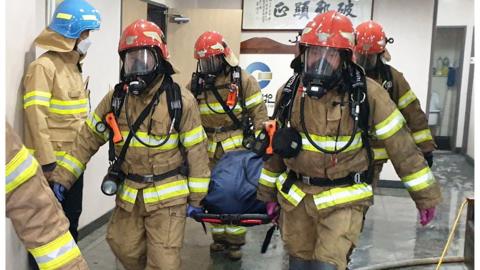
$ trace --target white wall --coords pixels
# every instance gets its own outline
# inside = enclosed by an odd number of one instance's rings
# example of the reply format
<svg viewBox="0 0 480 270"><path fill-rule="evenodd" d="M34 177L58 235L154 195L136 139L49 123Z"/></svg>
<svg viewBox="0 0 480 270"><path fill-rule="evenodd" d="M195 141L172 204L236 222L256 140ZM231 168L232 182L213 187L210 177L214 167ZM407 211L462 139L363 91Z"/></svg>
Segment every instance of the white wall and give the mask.
<svg viewBox="0 0 480 270"><path fill-rule="evenodd" d="M463 71L461 80L460 99L458 110L458 120L456 142L456 147L462 147L463 141L463 136L465 124L465 116L467 100L467 92L470 62L470 55L473 35L474 17L474 0L439 0L437 16L437 26L467 26L465 45L464 50ZM474 110L471 110L472 115Z"/></svg>
<svg viewBox="0 0 480 270"><path fill-rule="evenodd" d="M23 134L22 85L22 78L28 64L38 56L32 42L45 26L45 1L33 0L23 1L6 1L6 36L12 37L6 40L6 89L10 89L6 93L6 119L12 124L19 134ZM92 109L96 106L102 97L107 93L109 85L113 86L118 79L118 72L119 62L117 54L117 45L120 33L120 1L112 1L90 0L89 2L102 12L102 27L100 31L92 33L91 38L93 43L84 64L84 77L90 76L90 82ZM99 186L107 167L107 158L106 149L102 149L92 160L88 166L85 175L84 200L84 209L80 221L81 228L114 207L113 198L108 198L101 193ZM6 232L6 269L27 269L26 256L23 246L17 238L11 225L7 221Z"/></svg>
<svg viewBox="0 0 480 270"><path fill-rule="evenodd" d="M91 76L89 86L91 92L92 111L111 87L112 88L118 81L119 75L119 58L117 52L118 41L120 37L121 29L121 1L113 1L90 0L88 1L101 12L102 18L101 30L91 33L92 44L84 63L83 77ZM100 189L100 185L108 167L108 157L107 150L108 148L107 143L91 160L88 164L84 177L83 208L79 226L83 227L104 214L114 207L114 197L108 197L103 194Z"/></svg>

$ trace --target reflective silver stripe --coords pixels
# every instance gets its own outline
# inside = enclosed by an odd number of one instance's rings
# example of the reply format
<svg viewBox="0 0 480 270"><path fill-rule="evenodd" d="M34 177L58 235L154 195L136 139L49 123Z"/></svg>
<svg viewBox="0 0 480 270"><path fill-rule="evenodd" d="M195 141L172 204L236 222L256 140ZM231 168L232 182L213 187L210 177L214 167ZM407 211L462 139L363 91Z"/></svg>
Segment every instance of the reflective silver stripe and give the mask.
<svg viewBox="0 0 480 270"><path fill-rule="evenodd" d="M35 257L36 262L40 264L49 262L54 259L62 255L71 250L77 246L74 240L72 238L72 240L59 248L60 249L55 250L48 254L43 256L37 257Z"/></svg>
<svg viewBox="0 0 480 270"><path fill-rule="evenodd" d="M8 185L13 181L31 166L34 162L34 160L32 156L30 155L28 155L26 159L20 164L10 173L6 175L6 185ZM34 175L30 175L30 177L32 176Z"/></svg>

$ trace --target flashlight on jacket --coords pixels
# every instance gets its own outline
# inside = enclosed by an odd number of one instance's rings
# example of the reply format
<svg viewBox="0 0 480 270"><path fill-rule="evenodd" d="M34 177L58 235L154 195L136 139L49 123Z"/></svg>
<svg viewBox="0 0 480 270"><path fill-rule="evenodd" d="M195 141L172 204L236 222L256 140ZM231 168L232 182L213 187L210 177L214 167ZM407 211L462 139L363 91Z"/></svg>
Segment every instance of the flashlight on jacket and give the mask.
<svg viewBox="0 0 480 270"><path fill-rule="evenodd" d="M107 174L103 179L101 186L101 190L105 195L110 196L111 196L117 193L118 189L119 186L124 179L124 175L122 172L118 172L114 170L110 167L107 173Z"/></svg>

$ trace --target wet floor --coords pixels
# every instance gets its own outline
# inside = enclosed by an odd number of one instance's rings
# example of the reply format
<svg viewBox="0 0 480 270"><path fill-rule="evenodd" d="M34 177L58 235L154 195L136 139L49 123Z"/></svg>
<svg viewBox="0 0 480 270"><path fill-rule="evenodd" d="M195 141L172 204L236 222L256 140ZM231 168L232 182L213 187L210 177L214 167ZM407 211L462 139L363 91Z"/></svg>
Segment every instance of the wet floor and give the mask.
<svg viewBox="0 0 480 270"><path fill-rule="evenodd" d="M370 208L367 215L364 230L359 240L359 245L353 254L350 269L357 269L380 264L402 261L417 258L439 257L447 240L451 228L457 215L458 208L466 197L471 197L474 193L473 180L474 173L473 166L467 163L463 156L449 153L436 153L433 169L436 178L442 185L443 201L437 209L436 218L428 225L424 227L420 225L417 211L406 190L400 189L379 189L375 198L375 205ZM278 231L274 235L268 251L264 254L260 254L261 245L269 226L258 226L250 228L247 234L247 243L243 249L244 256L242 260L237 262L230 262L223 253L211 256L209 252L210 235L205 235L201 225L189 219L186 229L186 235L182 252L182 269L209 270L269 270L288 269L288 256L284 250ZM107 226L103 226L80 241L79 245L89 264L91 269L108 270L123 269L113 255L104 239ZM446 256L463 256L465 224L465 209L448 252ZM440 269L454 270L467 268L461 264L446 264ZM401 269L434 269L433 265L432 266L412 267Z"/></svg>

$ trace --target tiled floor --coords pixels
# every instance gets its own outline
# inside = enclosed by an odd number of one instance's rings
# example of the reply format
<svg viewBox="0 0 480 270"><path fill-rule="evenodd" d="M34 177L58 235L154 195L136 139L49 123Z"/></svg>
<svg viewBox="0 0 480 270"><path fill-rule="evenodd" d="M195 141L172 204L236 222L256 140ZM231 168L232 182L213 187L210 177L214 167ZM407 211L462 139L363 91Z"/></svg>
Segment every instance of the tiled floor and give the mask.
<svg viewBox="0 0 480 270"><path fill-rule="evenodd" d="M416 207L406 191L402 189L380 189L375 199L375 204L368 212L364 230L359 240L359 245L353 254L350 269L358 269L379 264L418 258L438 257L441 253L460 206L466 196L473 196L473 167L466 162L463 156L447 153L435 154L434 174L443 187L443 201L437 210L437 215L433 222L425 227L420 226ZM183 269L205 270L203 269L224 270L246 269L253 270L288 269L288 259L278 232L274 234L270 247L266 254L260 254L260 248L266 232L270 226L257 226L250 229L247 235L247 245L243 248L244 256L241 261L231 263L223 254L210 256L209 252L210 236L205 235L201 225L190 220L187 224L186 233L182 255ZM92 269L104 270L123 269L113 255L104 239L106 227L105 225L82 240L79 245ZM465 227L465 210L447 256L463 256L464 235ZM462 264L451 264L441 267L448 270L467 269ZM434 269L433 266L402 268L405 269Z"/></svg>

